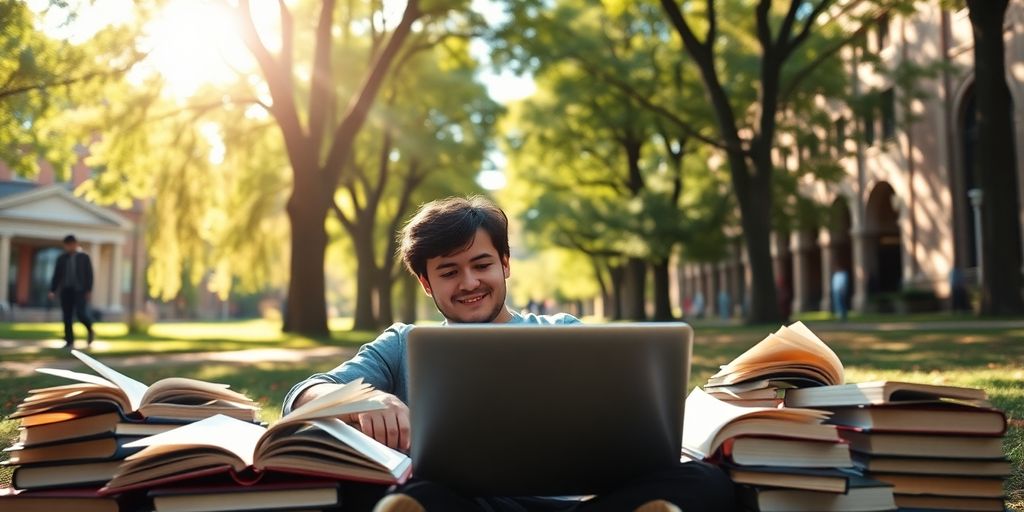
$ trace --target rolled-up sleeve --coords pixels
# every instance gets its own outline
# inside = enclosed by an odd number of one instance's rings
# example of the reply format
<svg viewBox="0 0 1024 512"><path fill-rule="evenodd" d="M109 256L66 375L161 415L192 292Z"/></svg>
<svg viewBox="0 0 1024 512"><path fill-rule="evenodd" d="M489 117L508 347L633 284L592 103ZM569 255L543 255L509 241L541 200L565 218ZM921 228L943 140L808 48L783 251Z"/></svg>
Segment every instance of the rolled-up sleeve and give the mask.
<svg viewBox="0 0 1024 512"><path fill-rule="evenodd" d="M354 357L328 372L314 374L292 387L285 397L282 409L282 415L292 412L294 400L308 388L321 383L343 384L361 378L376 389L389 393L399 395L404 394L405 376L405 336L413 326L404 324L394 324L378 336L374 341L362 346Z"/></svg>

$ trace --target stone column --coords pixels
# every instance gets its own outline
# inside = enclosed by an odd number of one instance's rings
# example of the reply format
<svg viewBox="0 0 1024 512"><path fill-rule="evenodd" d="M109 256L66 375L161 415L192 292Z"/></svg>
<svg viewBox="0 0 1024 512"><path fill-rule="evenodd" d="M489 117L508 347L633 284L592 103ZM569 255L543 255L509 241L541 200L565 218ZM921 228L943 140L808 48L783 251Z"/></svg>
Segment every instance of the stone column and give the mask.
<svg viewBox="0 0 1024 512"><path fill-rule="evenodd" d="M831 242L831 232L826 228L819 229L818 238L821 249L822 265L821 271L822 295L820 309L823 311L832 311L831 292L831 276L834 271L833 264L833 258Z"/></svg>
<svg viewBox="0 0 1024 512"><path fill-rule="evenodd" d="M869 261L870 251L868 240L869 234L861 229L851 230L852 255L853 259L851 272L853 277L855 290L852 299L851 309L863 313L866 309L868 297L869 274L875 271L873 262Z"/></svg>
<svg viewBox="0 0 1024 512"><path fill-rule="evenodd" d="M0 234L0 311L5 311L11 299L8 296L8 289L10 262L10 256L11 236L7 234Z"/></svg>
<svg viewBox="0 0 1024 512"><path fill-rule="evenodd" d="M83 244L83 249L88 255L91 261L93 272L93 287L90 302L93 307L100 305L106 304L106 295L107 277L103 271L102 260L102 245L98 242L90 242Z"/></svg>
<svg viewBox="0 0 1024 512"><path fill-rule="evenodd" d="M111 273L109 281L110 285L109 310L114 313L120 313L122 310L122 286L121 284L123 269L122 270L124 246L120 242L112 245L113 252L112 257Z"/></svg>
<svg viewBox="0 0 1024 512"><path fill-rule="evenodd" d="M794 313L808 310L807 303L810 294L810 284L813 277L809 275L808 262L808 253L812 246L812 242L807 232L802 230L791 237L791 243L793 282L793 290L792 309Z"/></svg>

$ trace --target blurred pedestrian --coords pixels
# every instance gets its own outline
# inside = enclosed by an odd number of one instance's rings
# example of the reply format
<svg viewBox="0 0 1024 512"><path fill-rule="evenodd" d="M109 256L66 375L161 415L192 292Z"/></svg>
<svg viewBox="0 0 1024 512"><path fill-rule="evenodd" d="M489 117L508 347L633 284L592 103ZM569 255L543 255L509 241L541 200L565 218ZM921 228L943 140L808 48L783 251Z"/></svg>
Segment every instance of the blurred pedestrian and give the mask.
<svg viewBox="0 0 1024 512"><path fill-rule="evenodd" d="M833 310L834 315L844 322L847 320L848 312L848 299L850 283L849 271L841 264L832 275L831 286Z"/></svg>
<svg viewBox="0 0 1024 512"><path fill-rule="evenodd" d="M87 346L91 347L94 337L93 321L88 307L93 285L93 270L89 256L79 250L79 245L74 235L68 235L62 240L65 251L57 260L51 282L48 297L52 300L59 294L62 311L65 332L64 336L65 344L64 348L70 349L74 346L73 315L77 315L78 321L85 325L88 333Z"/></svg>

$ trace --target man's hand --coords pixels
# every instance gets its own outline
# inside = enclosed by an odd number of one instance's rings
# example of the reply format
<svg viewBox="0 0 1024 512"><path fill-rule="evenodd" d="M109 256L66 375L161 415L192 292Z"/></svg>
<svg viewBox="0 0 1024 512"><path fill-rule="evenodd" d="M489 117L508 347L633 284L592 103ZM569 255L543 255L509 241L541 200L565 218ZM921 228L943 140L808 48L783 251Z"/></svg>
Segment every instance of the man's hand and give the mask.
<svg viewBox="0 0 1024 512"><path fill-rule="evenodd" d="M393 395L384 393L376 399L387 408L378 410L349 415L341 417L343 421L357 427L364 433L391 448L404 452L408 452L410 448L410 432L409 409L403 402Z"/></svg>
<svg viewBox="0 0 1024 512"><path fill-rule="evenodd" d="M410 427L408 406L392 394L383 393L376 399L387 408L384 409L342 416L338 419L358 428L364 433L391 448L406 452L410 449ZM310 387L303 391L293 402L293 410L315 399L339 388L341 384L322 383Z"/></svg>
<svg viewBox="0 0 1024 512"><path fill-rule="evenodd" d="M91 299L91 291L87 291L89 292L85 292L84 297L86 302L89 302Z"/></svg>

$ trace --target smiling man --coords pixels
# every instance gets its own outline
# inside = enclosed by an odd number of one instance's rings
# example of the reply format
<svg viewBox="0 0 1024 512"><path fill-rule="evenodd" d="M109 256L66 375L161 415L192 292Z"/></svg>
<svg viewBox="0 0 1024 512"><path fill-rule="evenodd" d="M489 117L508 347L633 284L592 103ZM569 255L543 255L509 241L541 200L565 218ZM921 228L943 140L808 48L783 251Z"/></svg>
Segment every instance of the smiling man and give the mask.
<svg viewBox="0 0 1024 512"><path fill-rule="evenodd" d="M403 229L400 250L403 261L448 323L575 324L580 320L565 314L547 315L519 314L506 306L506 281L510 275L507 217L496 205L481 197L443 199L425 204ZM589 501L579 502L545 498L473 497L462 496L435 483L413 480L380 502L375 510L386 512L420 512L424 510L480 510L503 511L549 510L630 510L638 507L646 512L674 512L682 505L687 512L728 511L734 508L732 487L724 473L706 464L694 462L654 475L643 475L634 482L624 482L623 488ZM353 358L329 372L316 374L293 387L284 400L284 413L335 389L341 384L360 378L387 394L382 400L386 409L343 418L387 446L404 451L410 448L409 411L407 407L407 372L406 341L412 325L395 323L372 342L363 346Z"/></svg>

